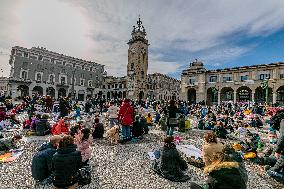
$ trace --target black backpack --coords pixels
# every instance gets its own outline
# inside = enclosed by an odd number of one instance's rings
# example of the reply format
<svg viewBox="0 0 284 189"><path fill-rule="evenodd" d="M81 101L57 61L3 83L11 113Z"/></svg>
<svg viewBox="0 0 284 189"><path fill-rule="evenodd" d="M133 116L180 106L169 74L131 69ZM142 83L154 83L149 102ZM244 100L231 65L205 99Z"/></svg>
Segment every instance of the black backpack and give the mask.
<svg viewBox="0 0 284 189"><path fill-rule="evenodd" d="M79 169L79 175L78 184L81 185L87 185L91 183L91 167L89 166L83 166L83 167Z"/></svg>

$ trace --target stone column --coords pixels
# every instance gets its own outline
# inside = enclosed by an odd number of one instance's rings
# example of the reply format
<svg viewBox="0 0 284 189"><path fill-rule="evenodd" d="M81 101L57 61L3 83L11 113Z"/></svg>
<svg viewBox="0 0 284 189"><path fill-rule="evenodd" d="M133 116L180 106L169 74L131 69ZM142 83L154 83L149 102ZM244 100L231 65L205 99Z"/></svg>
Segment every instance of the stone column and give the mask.
<svg viewBox="0 0 284 189"><path fill-rule="evenodd" d="M233 93L233 102L236 103L237 99L237 92L235 90Z"/></svg>
<svg viewBox="0 0 284 189"><path fill-rule="evenodd" d="M251 92L253 93L250 95L252 95L251 100L252 101L254 102L255 100L254 96L255 98L255 92Z"/></svg>
<svg viewBox="0 0 284 189"><path fill-rule="evenodd" d="M47 88L46 87L42 87L43 89L43 96L46 96L47 95L46 90Z"/></svg>
<svg viewBox="0 0 284 189"><path fill-rule="evenodd" d="M273 94L273 98L272 103L275 104L277 100L277 92L273 92L272 96Z"/></svg>
<svg viewBox="0 0 284 189"><path fill-rule="evenodd" d="M58 91L55 87L55 99L58 99Z"/></svg>
<svg viewBox="0 0 284 189"><path fill-rule="evenodd" d="M218 105L222 104L221 103L221 91L219 89L218 94Z"/></svg>

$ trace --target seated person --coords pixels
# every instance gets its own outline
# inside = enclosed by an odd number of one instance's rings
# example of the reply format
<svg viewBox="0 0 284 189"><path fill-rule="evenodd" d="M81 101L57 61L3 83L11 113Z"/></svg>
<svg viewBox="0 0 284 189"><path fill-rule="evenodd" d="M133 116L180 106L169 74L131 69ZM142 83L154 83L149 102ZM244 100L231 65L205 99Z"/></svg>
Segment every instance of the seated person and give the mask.
<svg viewBox="0 0 284 189"><path fill-rule="evenodd" d="M63 133L64 134L68 134L69 132L69 125L70 125L68 121L68 117L63 118L65 119L61 119L55 124L54 124L51 130L51 133L54 135L59 135Z"/></svg>
<svg viewBox="0 0 284 189"><path fill-rule="evenodd" d="M43 136L49 134L51 129L50 125L48 121L49 116L47 114L43 114L40 118L36 125L36 134L39 136Z"/></svg>
<svg viewBox="0 0 284 189"><path fill-rule="evenodd" d="M103 138L104 132L104 126L103 124L99 122L99 118L95 118L95 122L94 129L92 135L94 139L99 138Z"/></svg>
<svg viewBox="0 0 284 189"><path fill-rule="evenodd" d="M222 188L227 189L246 189L246 179L242 174L239 168L239 163L234 161L228 156L224 153L222 152L218 152L220 153L216 153L212 156L211 163L211 164L206 166L204 169L204 173L206 176L205 186L203 187L200 186L192 182L190 188L193 189L201 189L205 188L212 189L218 189Z"/></svg>
<svg viewBox="0 0 284 189"><path fill-rule="evenodd" d="M147 125L150 126L152 126L153 122L153 119L150 113L148 113L146 117L145 117L147 121Z"/></svg>
<svg viewBox="0 0 284 189"><path fill-rule="evenodd" d="M176 148L176 146L174 142L174 137L171 136L164 139L164 146L161 151L161 156L154 164L153 168L156 173L169 180L176 182L184 182L190 179L189 176L183 173L187 168L187 164L185 160L183 160Z"/></svg>
<svg viewBox="0 0 284 189"><path fill-rule="evenodd" d="M133 123L132 133L134 138L140 138L142 136L143 132L143 126L140 122L139 120L140 118L141 117L137 116L136 115L135 120Z"/></svg>
<svg viewBox="0 0 284 189"><path fill-rule="evenodd" d="M16 143L18 141L23 138L21 137L23 136L18 135L14 135L13 137L4 138L0 138L0 154L3 154L9 151L10 150L17 148Z"/></svg>
<svg viewBox="0 0 284 189"><path fill-rule="evenodd" d="M31 165L32 173L32 177L43 184L51 183L52 179L52 160L53 156L56 152L56 150L59 145L60 139L61 141L61 136L57 135L58 136L53 136L51 137L49 142L42 145L35 154L32 160L32 167Z"/></svg>
<svg viewBox="0 0 284 189"><path fill-rule="evenodd" d="M71 136L66 135L62 138L59 143L59 147L56 152L53 156L53 170L54 170L53 174L54 176L53 181L53 185L58 188L75 188L76 183L78 183L78 174L79 170L81 167L82 160L80 151L76 150L77 146L74 143L74 138Z"/></svg>
<svg viewBox="0 0 284 189"><path fill-rule="evenodd" d="M205 164L205 166L211 165L212 163L213 155L216 153L222 152L225 146L221 143L218 142L216 135L212 132L208 133L207 132L204 136L205 144L203 146L202 152L203 156L203 160Z"/></svg>
<svg viewBox="0 0 284 189"><path fill-rule="evenodd" d="M26 129L30 129L31 127L32 117L34 116L30 115L28 119L24 120L23 124L23 128Z"/></svg>
<svg viewBox="0 0 284 189"><path fill-rule="evenodd" d="M221 121L217 121L217 122L213 129L214 132L218 138L226 139L227 131L224 127L222 122Z"/></svg>

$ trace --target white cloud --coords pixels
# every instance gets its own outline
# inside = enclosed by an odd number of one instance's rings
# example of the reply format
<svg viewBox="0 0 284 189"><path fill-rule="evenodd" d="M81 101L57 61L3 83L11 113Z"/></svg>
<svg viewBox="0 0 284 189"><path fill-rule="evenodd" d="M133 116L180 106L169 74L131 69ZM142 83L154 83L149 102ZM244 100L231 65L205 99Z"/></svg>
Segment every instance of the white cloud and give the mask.
<svg viewBox="0 0 284 189"><path fill-rule="evenodd" d="M1 0L0 5L0 47L9 51L13 45L21 45L27 47L40 46L73 56L96 61L105 65L109 74L125 75L127 60L127 41L129 40L132 27L136 22L138 15L141 14L142 20L148 34L150 45L149 47L152 53L149 60L149 73L157 71L164 73L174 72L180 68L181 62L165 59L164 51L181 50L191 53L201 52L201 58L208 62L212 61L221 62L241 55L251 49L250 47L234 45L229 36L234 33L241 34L245 37L270 35L284 26L284 0L249 0L245 1L239 0L234 1L222 0L158 0L154 1L150 0L107 0L103 1L93 0L76 1L66 0L35 0L17 1ZM8 64L7 60L0 55L1 64Z"/></svg>

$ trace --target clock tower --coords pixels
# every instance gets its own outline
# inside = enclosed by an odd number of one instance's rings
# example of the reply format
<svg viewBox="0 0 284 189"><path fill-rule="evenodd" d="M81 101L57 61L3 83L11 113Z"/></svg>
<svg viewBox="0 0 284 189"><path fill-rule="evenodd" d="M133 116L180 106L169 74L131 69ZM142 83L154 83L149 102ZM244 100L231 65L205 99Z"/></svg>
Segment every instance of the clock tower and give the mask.
<svg viewBox="0 0 284 189"><path fill-rule="evenodd" d="M129 45L128 52L127 78L128 98L133 99L138 99L140 100L146 98L147 91L146 84L147 80L148 62L148 48L149 44L147 39L146 38L146 32L144 27L142 23L139 16L139 20L137 22L137 26L133 26L133 29L131 34L131 38L127 44Z"/></svg>

